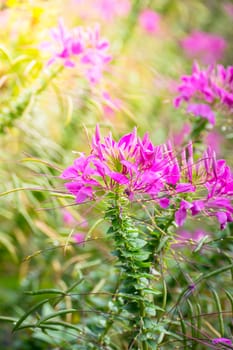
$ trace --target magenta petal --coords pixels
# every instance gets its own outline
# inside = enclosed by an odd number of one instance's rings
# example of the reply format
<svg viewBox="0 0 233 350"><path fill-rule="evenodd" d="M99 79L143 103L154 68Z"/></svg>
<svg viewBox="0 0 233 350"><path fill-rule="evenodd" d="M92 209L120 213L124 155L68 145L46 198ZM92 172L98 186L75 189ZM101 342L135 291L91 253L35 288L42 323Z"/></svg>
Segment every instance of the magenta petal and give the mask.
<svg viewBox="0 0 233 350"><path fill-rule="evenodd" d="M175 214L175 221L178 226L182 226L184 223L186 219L187 215L187 210L183 208L180 208Z"/></svg>
<svg viewBox="0 0 233 350"><path fill-rule="evenodd" d="M193 216L197 215L200 211L204 209L205 205L203 201L201 200L197 200L192 203L191 211Z"/></svg>
<svg viewBox="0 0 233 350"><path fill-rule="evenodd" d="M178 226L182 226L184 223L186 219L187 215L187 210L191 208L192 206L192 204L184 200L181 200L180 204L180 208L176 211L175 216L175 221Z"/></svg>
<svg viewBox="0 0 233 350"><path fill-rule="evenodd" d="M179 181L180 177L180 170L178 165L176 164L175 164L171 166L169 170L170 174L166 176L166 179L168 184L174 185Z"/></svg>
<svg viewBox="0 0 233 350"><path fill-rule="evenodd" d="M159 198L159 203L161 207L161 208L166 209L170 204L170 200L167 198L161 198L160 200Z"/></svg>
<svg viewBox="0 0 233 350"><path fill-rule="evenodd" d="M196 188L195 186L189 183L180 183L178 184L177 184L176 188L176 192L179 193L195 192Z"/></svg>
<svg viewBox="0 0 233 350"><path fill-rule="evenodd" d="M93 191L91 187L82 187L78 192L76 196L76 202L78 203L82 203L88 198L92 198L93 194Z"/></svg>
<svg viewBox="0 0 233 350"><path fill-rule="evenodd" d="M120 184L123 184L121 185L129 183L129 179L124 175L121 174L117 172L112 172L109 174L112 179Z"/></svg>
<svg viewBox="0 0 233 350"><path fill-rule="evenodd" d="M60 176L60 178L65 179L72 179L77 177L78 175L78 173L76 169L74 169L76 168L72 166L70 167L69 167L63 171L63 172Z"/></svg>
<svg viewBox="0 0 233 350"><path fill-rule="evenodd" d="M222 230L226 228L226 226L228 219L227 214L224 212L218 212L215 214L217 218L220 225L220 229Z"/></svg>

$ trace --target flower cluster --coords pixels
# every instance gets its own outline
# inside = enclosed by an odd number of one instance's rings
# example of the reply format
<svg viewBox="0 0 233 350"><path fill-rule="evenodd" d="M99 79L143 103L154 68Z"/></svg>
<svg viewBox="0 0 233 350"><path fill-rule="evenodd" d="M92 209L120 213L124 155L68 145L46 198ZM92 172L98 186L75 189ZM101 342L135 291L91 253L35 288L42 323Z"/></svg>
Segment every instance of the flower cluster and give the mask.
<svg viewBox="0 0 233 350"><path fill-rule="evenodd" d="M215 111L221 108L221 112L229 113L233 111L233 65L225 68L221 65L217 65L216 67L210 66L205 69L201 70L196 62L193 66L192 74L189 76L184 76L181 78L182 84L178 86L179 95L174 102L175 107L178 108L182 102L187 102L187 112L191 113L196 116L202 117L208 120L213 126L215 123Z"/></svg>
<svg viewBox="0 0 233 350"><path fill-rule="evenodd" d="M214 34L203 32L195 31L181 41L181 45L187 56L193 59L200 59L203 64L213 64L217 62L222 59L225 50L227 45L225 40L220 36Z"/></svg>
<svg viewBox="0 0 233 350"><path fill-rule="evenodd" d="M60 20L57 28L51 29L52 42L47 42L42 45L42 48L48 50L51 55L51 57L48 62L49 65L57 61L61 61L65 67L76 67L76 59L79 58L79 62L82 66L83 71L89 82L93 84L98 83L107 64L112 59L107 53L109 45L108 41L100 37L99 28L98 26L91 28L76 27L69 31L65 26L62 20Z"/></svg>
<svg viewBox="0 0 233 350"><path fill-rule="evenodd" d="M148 196L159 204L161 208L175 208L175 220L178 226L182 226L186 220L188 212L193 216L203 213L208 216L214 216L218 219L221 229L225 228L227 222L232 222L233 207L231 203L233 196L233 176L229 168L224 160L216 160L214 152L208 147L200 159L194 161L193 148L191 143L182 152L180 159L176 157L170 143L154 146L146 133L142 139L137 136L136 128L132 133L124 135L118 142L113 139L111 133L102 142L98 126L92 141L92 147L90 155L81 154L74 162L74 164L63 171L61 178L65 180L65 185L68 191L74 195L78 204L84 202L88 199L92 200L99 196L109 192L114 192L128 197L131 201L138 197Z"/></svg>

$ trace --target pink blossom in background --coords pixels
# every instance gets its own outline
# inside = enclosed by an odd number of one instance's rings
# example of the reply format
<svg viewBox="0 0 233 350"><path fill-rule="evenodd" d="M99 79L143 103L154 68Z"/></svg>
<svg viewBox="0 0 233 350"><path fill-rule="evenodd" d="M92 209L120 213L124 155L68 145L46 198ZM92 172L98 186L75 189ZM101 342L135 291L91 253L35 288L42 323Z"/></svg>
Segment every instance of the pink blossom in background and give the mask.
<svg viewBox="0 0 233 350"><path fill-rule="evenodd" d="M92 3L92 7L96 10L100 17L107 21L111 21L116 17L120 17L127 16L131 8L131 2L128 0L94 0L94 3Z"/></svg>
<svg viewBox="0 0 233 350"><path fill-rule="evenodd" d="M233 4L229 2L227 2L223 4L223 8L226 13L229 17L233 17Z"/></svg>
<svg viewBox="0 0 233 350"><path fill-rule="evenodd" d="M201 239L207 235L208 234L204 231L200 229L193 232L182 230L178 232L178 235L177 239L179 242L183 242L191 239L192 240L195 242L197 242L201 240Z"/></svg>
<svg viewBox="0 0 233 350"><path fill-rule="evenodd" d="M149 9L145 9L140 13L139 18L139 24L141 28L145 31L150 34L154 34L158 32L159 31L160 21L160 16L154 11Z"/></svg>
<svg viewBox="0 0 233 350"><path fill-rule="evenodd" d="M103 72L111 59L111 57L107 52L109 45L108 41L100 37L99 29L98 25L93 28L76 27L70 30L65 27L64 23L60 18L58 27L51 30L52 41L41 44L43 50L47 50L51 57L48 62L48 66L59 61L66 67L74 68L79 63L81 70L91 84L96 84L101 80Z"/></svg>
<svg viewBox="0 0 233 350"><path fill-rule="evenodd" d="M174 145L177 146L177 147L182 145L185 141L186 137L190 134L191 130L191 125L185 122L180 132L176 133L172 136Z"/></svg>
<svg viewBox="0 0 233 350"><path fill-rule="evenodd" d="M63 221L66 225L71 226L77 223L76 219L75 219L69 211L65 209L62 210Z"/></svg>
<svg viewBox="0 0 233 350"><path fill-rule="evenodd" d="M185 103L187 106L187 112L197 116L202 117L208 120L210 124L215 125L215 114L219 111L223 114L231 114L233 110L233 65L226 68L221 65L207 67L206 69L202 69L195 63L193 67L191 76L186 75L181 77L182 82L178 87L179 96L175 98L174 105L177 109L180 107L181 103Z"/></svg>
<svg viewBox="0 0 233 350"><path fill-rule="evenodd" d="M227 46L226 41L221 36L209 33L203 32L195 31L181 41L181 45L186 55L192 59L198 59L204 64L213 64L217 62L223 58L224 53Z"/></svg>
<svg viewBox="0 0 233 350"><path fill-rule="evenodd" d="M102 95L103 97L103 107L104 115L109 118L110 118L114 117L116 112L119 111L122 105L122 101L120 99L114 98L106 91L104 91Z"/></svg>
<svg viewBox="0 0 233 350"><path fill-rule="evenodd" d="M85 228L89 225L88 224L87 220L81 217L79 220L79 222L67 209L63 209L62 212L62 216L64 224L68 226L73 226L78 227Z"/></svg>
<svg viewBox="0 0 233 350"><path fill-rule="evenodd" d="M80 244L85 242L85 235L83 233L79 232L80 233L75 233L72 235L73 239L75 242L75 243Z"/></svg>

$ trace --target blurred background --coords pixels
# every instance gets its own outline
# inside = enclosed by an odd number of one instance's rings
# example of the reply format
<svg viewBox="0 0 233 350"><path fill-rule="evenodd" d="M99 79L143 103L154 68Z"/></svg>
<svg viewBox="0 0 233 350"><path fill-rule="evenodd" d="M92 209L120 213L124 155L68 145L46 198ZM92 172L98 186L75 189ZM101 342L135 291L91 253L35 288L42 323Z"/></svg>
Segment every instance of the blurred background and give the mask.
<svg viewBox="0 0 233 350"><path fill-rule="evenodd" d="M173 101L176 96L181 75L190 75L194 60L204 67L215 64L232 65L233 51L233 1L191 0L187 1L171 0L22 0L0 0L0 174L0 257L0 314L9 318L1 321L0 349L76 349L74 344L70 348L70 339L54 340L44 332L27 330L12 334L12 318L22 316L36 301L24 292L43 288L56 288L65 290L84 277L84 282L78 291L84 293L103 290L106 278L112 279L108 264L111 259L111 250L104 238L106 227L100 220L103 209L102 204L77 206L69 195L65 192L59 176L64 168L73 162L78 152L88 152L91 138L97 122L100 126L102 135L106 135L109 131L117 138L137 125L139 136L148 131L155 144L159 144L169 139L179 147L189 128L190 118L183 108L175 109ZM67 30L77 27L94 28L98 23L101 38L107 39L109 46L107 51L110 58L98 81L93 83L79 62L75 62L75 67L59 66L59 60L53 64L48 63L55 51L47 44L57 39L54 30L62 21ZM214 243L208 253L195 255L190 264L188 256L186 261L174 263L172 256L167 265L169 296L172 303L172 294L179 295L180 290L187 284L187 278L197 276L196 265L207 271L209 265L219 266L226 261L231 261L232 244L229 240L224 243ZM224 157L233 165L231 153L233 131L231 118L219 114L216 125L204 136L204 142L213 146L220 158ZM191 234L187 237L197 240L197 230L211 235L216 242L222 236L231 236L230 229L221 234L215 224L207 221L206 227L196 219L190 221L185 229ZM211 292L203 288L200 303L207 313L215 312L215 305L208 302ZM102 307L103 299L86 297L75 301L82 309L83 303L91 307ZM232 288L224 273L213 282L212 288ZM217 321L207 317L205 327L217 336ZM68 316L67 322L78 324L81 316ZM223 307L229 308L226 295L219 292ZM226 313L226 326L232 330L232 320ZM50 312L48 305L44 305L43 314ZM69 307L70 300L64 299L64 305ZM222 249L225 253L219 256L218 249ZM37 296L36 302L42 300Z"/></svg>

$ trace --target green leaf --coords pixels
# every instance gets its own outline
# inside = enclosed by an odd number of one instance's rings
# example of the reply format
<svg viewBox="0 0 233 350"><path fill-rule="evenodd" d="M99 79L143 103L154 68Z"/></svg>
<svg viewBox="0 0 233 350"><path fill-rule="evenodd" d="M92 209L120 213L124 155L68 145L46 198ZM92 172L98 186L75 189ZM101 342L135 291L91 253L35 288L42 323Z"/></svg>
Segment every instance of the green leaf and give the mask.
<svg viewBox="0 0 233 350"><path fill-rule="evenodd" d="M147 243L145 240L137 238L138 239L131 240L134 242L132 242L134 247L138 249L139 249L145 246Z"/></svg>
<svg viewBox="0 0 233 350"><path fill-rule="evenodd" d="M148 259L150 255L150 252L148 251L138 251L140 252L135 252L134 255L133 254L135 260L144 261Z"/></svg>
<svg viewBox="0 0 233 350"><path fill-rule="evenodd" d="M77 312L77 310L75 309L63 309L65 310L61 310L57 312L50 314L44 317L39 320L38 325L39 325L44 322L52 318L58 317L71 313Z"/></svg>
<svg viewBox="0 0 233 350"><path fill-rule="evenodd" d="M147 294L160 295L162 294L161 291L153 290L155 289L144 288L143 291L144 292ZM165 311L163 309L160 310Z"/></svg>
<svg viewBox="0 0 233 350"><path fill-rule="evenodd" d="M0 316L0 321L8 322L13 323L17 322L17 319L12 317L2 316Z"/></svg>
<svg viewBox="0 0 233 350"><path fill-rule="evenodd" d="M24 314L16 323L13 329L13 332L18 330L19 328L20 330L20 326L26 318L34 312L40 307L44 304L48 302L49 300L50 299L46 299L42 301L41 301L29 309L29 311Z"/></svg>
<svg viewBox="0 0 233 350"><path fill-rule="evenodd" d="M195 281L195 284L199 283L203 280L209 279L209 278L231 269L232 267L233 269L233 264L232 264L225 266L211 272L201 276Z"/></svg>
<svg viewBox="0 0 233 350"><path fill-rule="evenodd" d="M214 290L212 290L212 291L214 298L215 303L218 311L218 315L219 325L221 336L224 336L225 332L224 330L224 326L223 313L221 304L220 299L216 291Z"/></svg>

